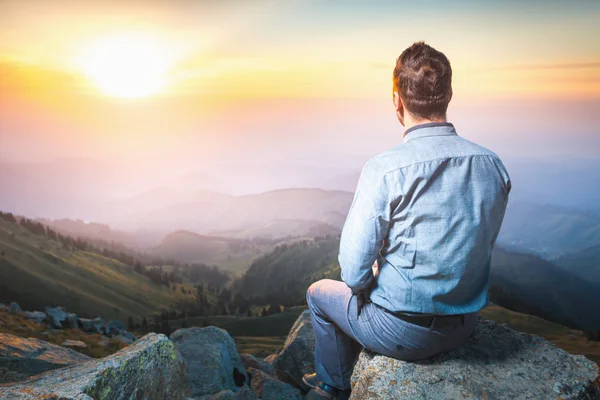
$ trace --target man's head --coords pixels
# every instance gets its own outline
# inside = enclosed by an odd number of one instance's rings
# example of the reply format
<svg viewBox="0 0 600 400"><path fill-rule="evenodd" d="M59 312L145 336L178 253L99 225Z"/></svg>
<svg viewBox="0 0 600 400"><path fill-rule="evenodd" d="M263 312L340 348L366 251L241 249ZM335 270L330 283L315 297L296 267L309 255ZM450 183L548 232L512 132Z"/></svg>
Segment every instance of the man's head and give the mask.
<svg viewBox="0 0 600 400"><path fill-rule="evenodd" d="M408 48L398 57L393 74L394 102L397 116L401 124L406 126L406 120L410 118L414 122L445 121L447 108L452 96L451 78L452 74L450 63L446 56L423 42L416 42Z"/></svg>

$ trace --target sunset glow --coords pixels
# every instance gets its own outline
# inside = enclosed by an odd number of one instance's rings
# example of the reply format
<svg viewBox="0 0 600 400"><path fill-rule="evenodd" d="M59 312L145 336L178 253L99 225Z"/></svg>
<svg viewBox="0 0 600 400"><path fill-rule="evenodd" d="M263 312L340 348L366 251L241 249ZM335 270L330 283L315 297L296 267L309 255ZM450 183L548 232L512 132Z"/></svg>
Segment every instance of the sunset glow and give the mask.
<svg viewBox="0 0 600 400"><path fill-rule="evenodd" d="M111 37L107 37L90 44L78 62L86 76L100 89L108 95L125 98L133 98L149 96L158 92L164 87L166 78L165 76L170 66L166 53L157 43L146 37L138 36L117 35Z"/></svg>

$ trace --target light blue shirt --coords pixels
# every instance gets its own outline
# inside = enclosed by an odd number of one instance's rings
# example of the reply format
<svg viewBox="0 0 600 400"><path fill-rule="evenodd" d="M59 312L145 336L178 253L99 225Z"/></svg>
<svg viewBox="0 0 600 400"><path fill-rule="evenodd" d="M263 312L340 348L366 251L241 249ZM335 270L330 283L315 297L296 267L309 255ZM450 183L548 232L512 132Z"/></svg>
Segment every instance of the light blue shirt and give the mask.
<svg viewBox="0 0 600 400"><path fill-rule="evenodd" d="M370 290L370 297L373 302L393 312L436 314L460 314L478 311L487 305L491 254L503 220L511 186L510 178L502 162L494 152L458 136L453 125L449 123L429 123L416 126L405 131L404 143L370 159L363 168L350 210L344 225L341 237L339 257L343 281L355 292ZM371 267L378 258L379 274L375 278Z"/></svg>

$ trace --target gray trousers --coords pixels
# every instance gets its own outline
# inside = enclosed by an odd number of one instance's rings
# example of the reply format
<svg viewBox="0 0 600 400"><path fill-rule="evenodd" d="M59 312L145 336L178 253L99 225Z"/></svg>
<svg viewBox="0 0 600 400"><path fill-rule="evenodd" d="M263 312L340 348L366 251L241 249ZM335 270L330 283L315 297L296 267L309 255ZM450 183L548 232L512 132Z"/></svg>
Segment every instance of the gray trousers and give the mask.
<svg viewBox="0 0 600 400"><path fill-rule="evenodd" d="M402 360L415 360L427 358L456 348L465 343L474 330L477 319L477 313L466 314L463 323L436 328L434 320L433 327L424 327L404 321L373 303L366 303L357 319L356 298L344 282L325 279L312 284L307 291L307 300L311 315L316 338L315 363L318 380L339 389L350 389L350 379L354 363L358 354L363 347L376 353Z"/></svg>

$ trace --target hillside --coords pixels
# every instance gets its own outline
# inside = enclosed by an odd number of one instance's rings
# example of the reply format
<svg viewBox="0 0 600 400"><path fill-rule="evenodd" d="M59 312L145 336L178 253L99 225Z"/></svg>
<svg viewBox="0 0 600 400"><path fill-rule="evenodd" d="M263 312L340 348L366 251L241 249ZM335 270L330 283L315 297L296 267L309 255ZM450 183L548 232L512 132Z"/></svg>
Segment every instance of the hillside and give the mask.
<svg viewBox="0 0 600 400"><path fill-rule="evenodd" d="M48 305L59 304L83 317L91 317L102 316L107 319L119 319L125 322L129 316L139 318L150 315L166 307L179 300L183 300L191 296L166 286L153 283L147 277L137 273L129 266L110 258L91 252L64 245L58 241L34 234L20 225L0 219L0 301L16 301L25 309L31 310L42 309ZM194 291L193 287L189 286L188 291Z"/></svg>
<svg viewBox="0 0 600 400"><path fill-rule="evenodd" d="M600 315L597 311L600 307L600 285L594 285L580 277L534 255L515 253L496 248L493 255L490 290L490 299L495 303L512 310L538 316L573 328L595 330L600 329Z"/></svg>
<svg viewBox="0 0 600 400"><path fill-rule="evenodd" d="M560 267L576 275L593 283L600 285L600 245L596 245L588 248L580 252L562 257L555 262Z"/></svg>
<svg viewBox="0 0 600 400"><path fill-rule="evenodd" d="M245 240L225 237L221 236L203 235L188 231L181 230L167 235L160 244L148 250L149 253L163 258L176 260L181 262L194 263L202 263L216 265L222 268L235 271L246 269L253 259L264 252L271 250L273 246L267 241L267 243L259 243L249 240Z"/></svg>
<svg viewBox="0 0 600 400"><path fill-rule="evenodd" d="M233 287L247 298L254 299L254 303L270 303L274 302L284 305L296 305L304 303L306 290L311 283L324 277L333 277L339 280L339 268L336 263L339 246L339 237L329 237L324 239L308 240L290 244L279 245L271 252L255 260L242 278L235 282Z"/></svg>
<svg viewBox="0 0 600 400"><path fill-rule="evenodd" d="M532 252L548 259L554 259L569 253L581 251L600 242L600 219L589 212L578 211L560 207L523 202L511 202L508 207L498 239L498 243L506 247L520 251Z"/></svg>

